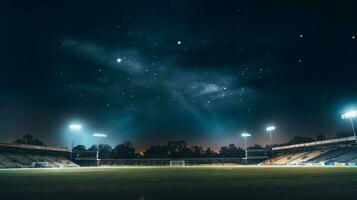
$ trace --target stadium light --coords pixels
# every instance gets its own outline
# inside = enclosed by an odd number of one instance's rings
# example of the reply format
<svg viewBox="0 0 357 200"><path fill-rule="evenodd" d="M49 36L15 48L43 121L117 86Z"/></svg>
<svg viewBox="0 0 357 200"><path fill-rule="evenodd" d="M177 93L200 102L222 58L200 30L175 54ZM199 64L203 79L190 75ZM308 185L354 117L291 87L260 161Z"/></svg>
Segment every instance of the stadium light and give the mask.
<svg viewBox="0 0 357 200"><path fill-rule="evenodd" d="M107 136L106 134L100 133L93 133L93 138L94 136L97 140L97 151L96 153L97 165L99 165L99 151L100 139L102 138L106 138Z"/></svg>
<svg viewBox="0 0 357 200"><path fill-rule="evenodd" d="M342 119L352 119L356 117L357 117L357 110L353 110L349 111L341 115Z"/></svg>
<svg viewBox="0 0 357 200"><path fill-rule="evenodd" d="M82 127L80 124L71 124L70 123L69 128L72 132L77 133L81 131ZM72 140L71 157L73 160L73 152L74 144L75 136L73 133Z"/></svg>
<svg viewBox="0 0 357 200"><path fill-rule="evenodd" d="M250 134L245 132L241 134L241 137L243 137L245 142L245 147L244 145L245 150L246 162L247 165L248 160L247 162L248 157L247 146L247 137L250 137L252 135Z"/></svg>
<svg viewBox="0 0 357 200"><path fill-rule="evenodd" d="M102 138L104 138L108 136L106 134L98 133L93 133L93 137Z"/></svg>
<svg viewBox="0 0 357 200"><path fill-rule="evenodd" d="M244 138L245 144L245 150L247 147L247 137L250 137L252 135L248 133L242 133L241 136L242 137Z"/></svg>
<svg viewBox="0 0 357 200"><path fill-rule="evenodd" d="M353 132L355 137L356 142L357 144L357 138L355 130L354 125L353 119L357 117L357 110L353 110L349 111L341 115L342 120L343 119L350 120Z"/></svg>
<svg viewBox="0 0 357 200"><path fill-rule="evenodd" d="M248 133L242 133L241 136L244 137L250 137L252 135Z"/></svg>
<svg viewBox="0 0 357 200"><path fill-rule="evenodd" d="M82 127L80 124L71 124L70 123L69 128L72 132L77 133L81 131ZM73 151L74 143L74 135L73 133L72 144L72 149Z"/></svg>
<svg viewBox="0 0 357 200"><path fill-rule="evenodd" d="M70 124L69 127L70 130L75 131L80 131L82 128L83 127L79 124Z"/></svg>
<svg viewBox="0 0 357 200"><path fill-rule="evenodd" d="M272 132L277 128L274 126L268 126L266 129L266 130L269 134L270 138L270 145L272 146L273 145L272 140Z"/></svg>
<svg viewBox="0 0 357 200"><path fill-rule="evenodd" d="M269 126L265 129L268 131L274 131L276 129L275 126Z"/></svg>

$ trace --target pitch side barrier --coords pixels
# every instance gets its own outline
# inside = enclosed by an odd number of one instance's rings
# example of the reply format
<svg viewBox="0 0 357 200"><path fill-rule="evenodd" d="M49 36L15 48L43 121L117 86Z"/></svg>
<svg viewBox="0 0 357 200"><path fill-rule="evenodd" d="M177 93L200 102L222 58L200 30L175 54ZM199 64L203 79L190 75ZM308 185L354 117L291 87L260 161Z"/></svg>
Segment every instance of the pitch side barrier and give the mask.
<svg viewBox="0 0 357 200"><path fill-rule="evenodd" d="M100 165L105 166L127 165L158 166L166 166L170 165L170 161L184 161L186 166L187 165L208 164L242 164L242 158L160 158L156 159L101 159L100 161Z"/></svg>
<svg viewBox="0 0 357 200"><path fill-rule="evenodd" d="M296 148L311 147L325 145L339 143L349 143L353 141L356 141L356 137L355 136L351 136L349 137L341 138L324 140L320 141L311 142L298 144L282 146L278 147L273 147L272 150L275 151L290 149Z"/></svg>

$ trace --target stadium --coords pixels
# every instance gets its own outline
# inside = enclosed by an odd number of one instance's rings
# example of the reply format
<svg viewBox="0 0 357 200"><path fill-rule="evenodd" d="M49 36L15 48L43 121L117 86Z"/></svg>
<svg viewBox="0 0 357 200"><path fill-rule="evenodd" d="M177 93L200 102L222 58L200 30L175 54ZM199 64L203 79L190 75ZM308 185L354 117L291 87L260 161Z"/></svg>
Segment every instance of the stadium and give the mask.
<svg viewBox="0 0 357 200"><path fill-rule="evenodd" d="M244 158L182 158L158 158L154 159L142 158L118 159L99 158L100 153L90 151L73 154L72 149L57 147L10 143L0 143L0 188L1 194L9 199L40 199L44 196L54 199L69 199L75 196L78 199L116 198L127 199L212 199L229 198L235 196L254 199L262 198L275 199L299 199L308 197L308 199L354 199L357 171L357 156L356 139L353 135L349 137L289 145L277 146L270 149L246 149ZM172 142L170 144L181 144L181 142ZM333 187L334 189L325 190L329 187Z"/></svg>
<svg viewBox="0 0 357 200"><path fill-rule="evenodd" d="M291 1L271 0L230 0L224 1L202 0L108 0L104 1L70 0L51 1L41 0L1 0L0 62L0 200L171 200L212 200L231 199L254 200L357 200L357 136L355 128L357 116L357 11L357 1L295 0Z"/></svg>

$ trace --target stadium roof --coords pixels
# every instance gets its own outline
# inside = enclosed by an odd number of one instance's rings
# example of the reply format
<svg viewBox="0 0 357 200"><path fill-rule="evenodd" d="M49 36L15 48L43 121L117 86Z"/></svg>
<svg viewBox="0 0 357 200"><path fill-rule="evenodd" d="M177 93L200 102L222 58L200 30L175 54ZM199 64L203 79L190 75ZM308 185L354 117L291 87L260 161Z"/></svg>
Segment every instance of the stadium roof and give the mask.
<svg viewBox="0 0 357 200"><path fill-rule="evenodd" d="M15 148L26 149L37 150L52 151L69 152L71 152L71 150L67 148L61 147L48 146L44 146L30 145L26 144L8 143L0 143L0 147L6 147Z"/></svg>
<svg viewBox="0 0 357 200"><path fill-rule="evenodd" d="M310 147L315 146L319 146L327 144L340 143L354 141L356 140L355 136L349 136L351 137L339 138L335 139L331 139L319 141L305 143L289 145L284 146L274 147L271 149L274 151L278 150L282 150L296 148Z"/></svg>

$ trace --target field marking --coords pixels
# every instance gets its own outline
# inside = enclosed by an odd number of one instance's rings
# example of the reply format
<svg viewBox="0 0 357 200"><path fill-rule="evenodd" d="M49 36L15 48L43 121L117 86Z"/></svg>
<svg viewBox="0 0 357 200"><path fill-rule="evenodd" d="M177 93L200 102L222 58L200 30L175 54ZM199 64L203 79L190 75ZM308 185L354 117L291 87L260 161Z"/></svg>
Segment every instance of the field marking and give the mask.
<svg viewBox="0 0 357 200"><path fill-rule="evenodd" d="M224 169L235 168L254 168L258 169L269 168L357 168L357 166L344 166L340 165L336 166L321 166L315 165L317 166L311 165L313 166L307 165L300 166L288 165L284 166L284 165L275 166L263 165L247 165L249 166L243 165L197 165L193 166L174 166L176 167L170 166L115 166L83 167L76 167L48 168L0 168L0 171L19 170L19 171L34 170L42 171L49 170L86 170L86 169L90 170L111 169L161 169L159 168L166 169L172 169L183 168L181 169L190 168L220 168Z"/></svg>

